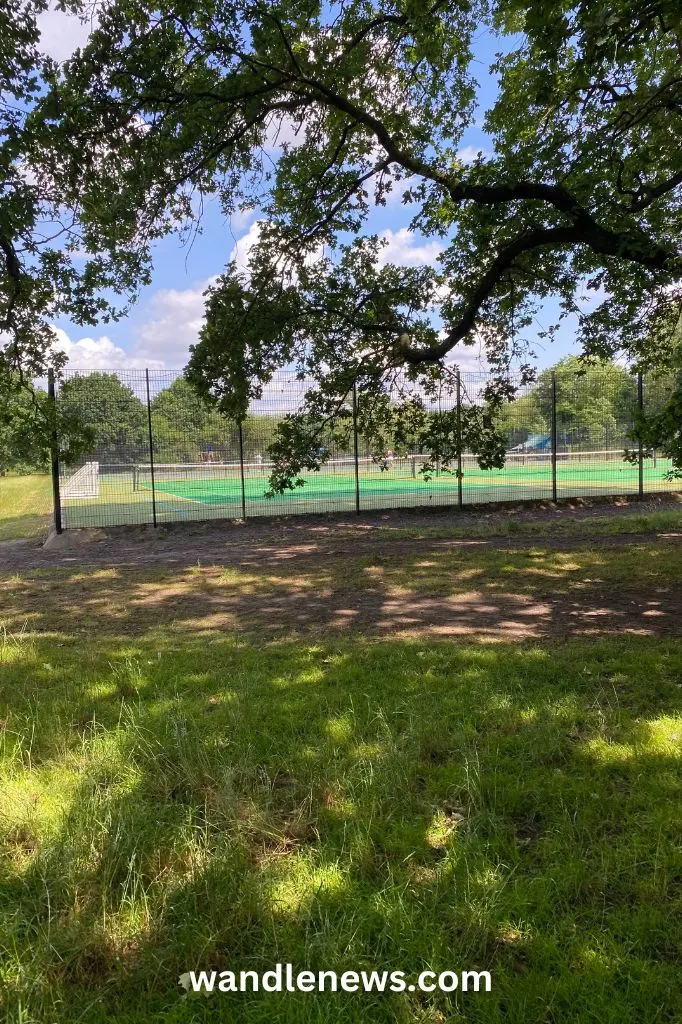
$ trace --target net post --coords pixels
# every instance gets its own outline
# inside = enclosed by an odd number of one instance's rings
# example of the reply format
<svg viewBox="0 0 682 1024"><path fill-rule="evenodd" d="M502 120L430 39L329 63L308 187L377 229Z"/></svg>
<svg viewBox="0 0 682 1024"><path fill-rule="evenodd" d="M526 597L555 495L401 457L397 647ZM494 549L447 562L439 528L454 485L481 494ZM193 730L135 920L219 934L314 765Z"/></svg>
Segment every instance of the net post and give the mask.
<svg viewBox="0 0 682 1024"><path fill-rule="evenodd" d="M155 477L153 447L153 435L151 405L150 386L149 371L146 367L145 371L147 410L148 434L152 498L152 517L153 527L157 528L157 517L155 487Z"/></svg>
<svg viewBox="0 0 682 1024"><path fill-rule="evenodd" d="M359 515L361 510L360 503L359 468L359 453L357 403L357 389L355 381L353 384L352 397L353 438L354 446L354 466L355 488L355 512Z"/></svg>
<svg viewBox="0 0 682 1024"><path fill-rule="evenodd" d="M244 456L243 433L242 420L238 420L238 436L239 450L240 472L241 494L242 518L246 520L246 505L245 482Z"/></svg>
<svg viewBox="0 0 682 1024"><path fill-rule="evenodd" d="M557 502L557 388L556 373L552 370L551 383L551 462L552 484L552 501Z"/></svg>
<svg viewBox="0 0 682 1024"><path fill-rule="evenodd" d="M458 505L460 509L463 505L463 485L462 462L462 421L461 398L461 376L460 369L457 367L456 376L456 413L458 442L457 457L458 500Z"/></svg>
<svg viewBox="0 0 682 1024"><path fill-rule="evenodd" d="M637 460L639 465L639 496L640 502L644 497L644 446L642 442L642 435L640 429L639 440L639 451L637 456ZM641 419L644 410L644 379L640 372L637 376L637 407Z"/></svg>
<svg viewBox="0 0 682 1024"><path fill-rule="evenodd" d="M59 454L57 428L57 418L55 384L54 368L48 368L48 386L47 390L50 413L50 447L53 502L53 513L54 527L57 534L61 534L63 530L61 510L61 501L59 471Z"/></svg>

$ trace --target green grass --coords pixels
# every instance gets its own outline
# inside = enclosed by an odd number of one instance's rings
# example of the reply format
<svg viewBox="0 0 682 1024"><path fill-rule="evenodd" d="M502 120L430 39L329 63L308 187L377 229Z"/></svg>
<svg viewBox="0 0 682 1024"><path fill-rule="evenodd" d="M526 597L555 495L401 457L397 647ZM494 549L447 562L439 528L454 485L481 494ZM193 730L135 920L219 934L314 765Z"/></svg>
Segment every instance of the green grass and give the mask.
<svg viewBox="0 0 682 1024"><path fill-rule="evenodd" d="M46 536L51 526L52 504L51 482L49 475L33 475L29 476L12 476L0 477L0 541L36 537Z"/></svg>
<svg viewBox="0 0 682 1024"><path fill-rule="evenodd" d="M589 595L589 587L629 588L643 600L680 579L682 548L666 541L615 550L457 550L430 555L359 557L331 567L281 565L244 572L209 568L38 572L5 580L0 667L0 999L7 1019L18 1024L244 1022L248 1024L439 1024L459 1020L485 1024L650 1024L682 1020L679 960L682 953L682 854L678 835L682 788L682 650L677 639L637 636L485 644L420 637L380 639L380 632L323 629L275 638L246 610L248 629L232 633L211 614L258 598L266 622L277 596L291 605L335 588L416 598L464 592ZM181 996L179 974L197 968L266 970L279 961L303 969L365 970L486 969L492 973L492 993L463 996L317 994Z"/></svg>
<svg viewBox="0 0 682 1024"><path fill-rule="evenodd" d="M674 508L648 512L628 512L624 514L606 510L600 515L594 514L572 518L570 513L562 512L560 516L539 518L518 516L494 519L490 522L466 520L463 525L452 521L445 525L412 527L408 524L397 523L392 527L383 526L376 529L375 534L381 539L435 540L439 539L536 537L540 539L549 537L574 538L604 537L652 533L676 533L682 530L682 503L679 509Z"/></svg>

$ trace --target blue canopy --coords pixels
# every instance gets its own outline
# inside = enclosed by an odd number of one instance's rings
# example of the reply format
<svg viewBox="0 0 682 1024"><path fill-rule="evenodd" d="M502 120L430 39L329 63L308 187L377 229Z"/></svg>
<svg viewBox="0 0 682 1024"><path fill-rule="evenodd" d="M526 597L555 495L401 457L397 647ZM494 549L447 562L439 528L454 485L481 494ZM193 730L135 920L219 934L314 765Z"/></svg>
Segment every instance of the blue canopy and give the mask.
<svg viewBox="0 0 682 1024"><path fill-rule="evenodd" d="M526 440L523 447L542 450L551 446L551 434L531 434Z"/></svg>

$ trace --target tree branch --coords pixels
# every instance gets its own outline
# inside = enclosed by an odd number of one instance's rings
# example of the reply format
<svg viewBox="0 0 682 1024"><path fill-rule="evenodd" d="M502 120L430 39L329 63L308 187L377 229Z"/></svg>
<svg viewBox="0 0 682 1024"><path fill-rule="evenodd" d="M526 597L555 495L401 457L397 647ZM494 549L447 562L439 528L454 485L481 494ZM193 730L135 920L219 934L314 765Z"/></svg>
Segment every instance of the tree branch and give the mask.
<svg viewBox="0 0 682 1024"><path fill-rule="evenodd" d="M305 237L308 238L314 237L322 228L329 224L347 201L355 195L359 188L378 173L388 168L390 161L386 160L380 162L364 174L356 178L352 185L331 207L324 216L317 221L312 227L305 232Z"/></svg>
<svg viewBox="0 0 682 1024"><path fill-rule="evenodd" d="M5 265L9 284L8 293L8 299L4 318L0 322L0 326L5 330L10 330L13 323L13 311L20 293L22 277L22 268L14 246L10 239L0 232L0 247L5 259Z"/></svg>
<svg viewBox="0 0 682 1024"><path fill-rule="evenodd" d="M587 216L572 226L539 229L520 235L502 249L474 288L456 325L450 328L446 336L440 344L432 347L413 349L407 343L398 346L398 354L411 364L415 365L426 362L434 362L442 358L472 330L481 306L493 293L495 288L520 255L543 247L582 244L588 245L593 251L606 255L625 258L652 269L665 269L673 256L669 251L651 243L643 234L641 238L631 232L615 233L602 228Z"/></svg>
<svg viewBox="0 0 682 1024"><path fill-rule="evenodd" d="M632 203L628 208L628 212L640 212L645 209L657 199L671 191L682 183L682 171L679 172L657 185L648 187L643 189L644 194L637 200Z"/></svg>

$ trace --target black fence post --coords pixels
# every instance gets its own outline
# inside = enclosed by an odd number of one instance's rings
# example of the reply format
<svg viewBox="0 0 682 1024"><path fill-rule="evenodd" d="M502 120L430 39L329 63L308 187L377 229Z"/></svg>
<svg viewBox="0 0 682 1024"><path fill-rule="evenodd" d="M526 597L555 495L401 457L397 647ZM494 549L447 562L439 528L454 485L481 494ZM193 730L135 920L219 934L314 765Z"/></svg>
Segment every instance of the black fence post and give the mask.
<svg viewBox="0 0 682 1024"><path fill-rule="evenodd" d="M355 487L355 506L356 514L360 514L361 509L360 504L359 463L359 449L358 428L357 405L357 390L355 382L353 385L352 398L353 433L354 449L354 465Z"/></svg>
<svg viewBox="0 0 682 1024"><path fill-rule="evenodd" d="M557 389L556 374L553 370L551 381L551 452L552 474L552 501L557 502Z"/></svg>
<svg viewBox="0 0 682 1024"><path fill-rule="evenodd" d="M644 451L642 438L640 431L638 450L638 463L639 475L638 488L639 498L643 500L644 494ZM638 409L641 418L644 408L644 400L643 377L641 371L638 375L637 389L638 401Z"/></svg>
<svg viewBox="0 0 682 1024"><path fill-rule="evenodd" d="M151 405L150 386L149 371L147 367L145 371L146 388L147 408L148 433L152 498L152 519L154 528L157 528L157 515L155 489L155 473L153 447L153 435Z"/></svg>
<svg viewBox="0 0 682 1024"><path fill-rule="evenodd" d="M238 420L238 432L239 450L240 468L241 496L242 512L242 518L246 520L246 505L245 482L244 453L242 420Z"/></svg>
<svg viewBox="0 0 682 1024"><path fill-rule="evenodd" d="M457 453L458 502L460 509L463 505L463 491L462 450L462 420L461 397L461 374L458 367L456 382L456 413L458 444Z"/></svg>
<svg viewBox="0 0 682 1024"><path fill-rule="evenodd" d="M52 481L54 526L57 534L61 534L63 530L61 507L60 482L59 475L59 457L55 384L54 371L51 367L48 371L48 397L51 421L50 430L51 475Z"/></svg>

